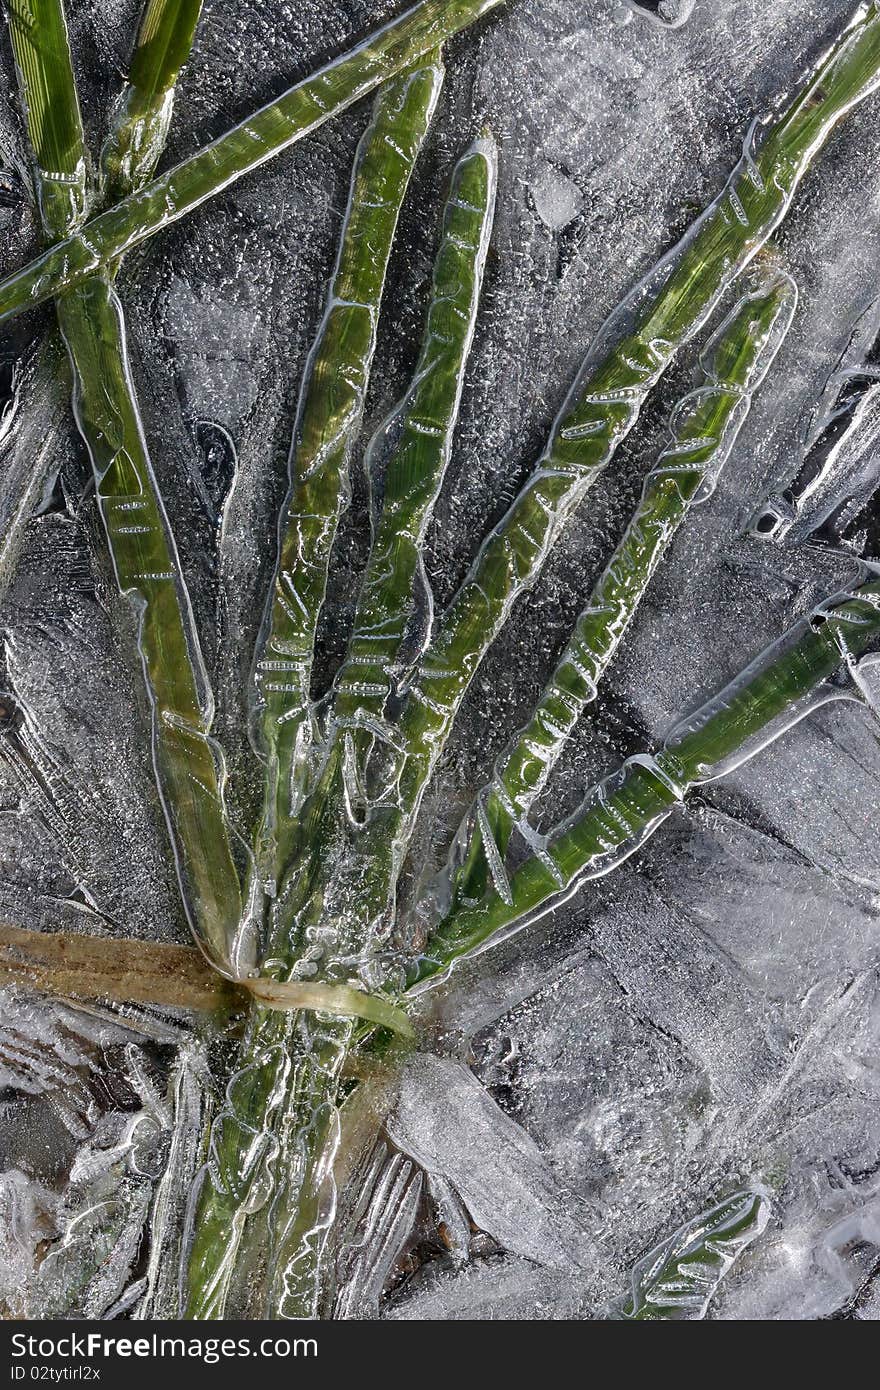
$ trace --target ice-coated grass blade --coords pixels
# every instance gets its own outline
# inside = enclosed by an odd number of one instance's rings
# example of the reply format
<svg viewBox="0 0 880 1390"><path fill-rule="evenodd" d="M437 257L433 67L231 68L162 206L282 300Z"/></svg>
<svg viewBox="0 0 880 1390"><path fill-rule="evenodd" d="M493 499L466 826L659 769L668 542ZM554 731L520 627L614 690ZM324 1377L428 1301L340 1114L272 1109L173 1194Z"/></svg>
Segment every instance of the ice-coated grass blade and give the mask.
<svg viewBox="0 0 880 1390"><path fill-rule="evenodd" d="M59 323L75 370L74 407L78 424L89 449L101 513L118 584L137 616L139 650L152 707L154 760L190 923L197 938L217 964L228 969L242 915L241 888L232 855L223 799L224 770L221 756L209 736L214 706L203 667L178 557L151 464L129 372L123 315L118 298L106 278L96 277L58 301Z"/></svg>
<svg viewBox="0 0 880 1390"><path fill-rule="evenodd" d="M414 809L447 738L458 708L477 667L506 620L513 603L536 579L563 525L634 424L647 397L680 348L702 327L729 283L746 266L785 216L799 182L841 118L880 85L880 6L864 5L784 113L768 127L756 149L750 135L743 158L721 195L653 275L606 325L555 425L547 447L530 479L484 544L460 590L438 625L438 632L417 673L401 728L409 759L401 787L404 805Z"/></svg>
<svg viewBox="0 0 880 1390"><path fill-rule="evenodd" d="M432 294L421 352L410 389L374 438L366 455L374 497L374 523L371 553L358 604L348 652L336 680L333 715L340 724L358 724L367 736L382 727L386 700L422 650L430 629L432 601L422 556L424 538L449 460L469 352L472 341L492 225L497 177L497 152L494 142L483 136L465 153L454 170L433 277Z"/></svg>
<svg viewBox="0 0 880 1390"><path fill-rule="evenodd" d="M401 206L443 82L440 52L431 52L423 63L383 87L357 154L342 239L325 312L304 378L290 459L291 487L281 515L278 566L256 678L261 703L259 736L267 757L267 801L257 848L266 877L279 877L287 866L295 829L306 854L320 862L326 832L320 815L293 822L309 787L309 751L318 731L310 693L315 630L326 587L329 557L341 512L348 498L348 461L360 428L387 268ZM187 1272L186 1317L222 1317L230 1286L249 1262L247 1210L261 1185L269 1190L263 1159L273 1155L279 1177L273 1191L272 1219L265 1238L269 1277L266 1312L275 1316L314 1316L320 1288L318 1273L332 1202L332 1159L336 1130L335 1090L355 1026L352 1019L275 1014L260 1006L253 1009L241 1067L228 1091L225 1106L212 1131L211 1160L202 1181ZM287 970L301 945L285 914L268 938L275 969Z"/></svg>
<svg viewBox="0 0 880 1390"><path fill-rule="evenodd" d="M499 760L492 783L484 791L473 814L471 836L455 891L460 898L480 898L490 873L504 891L504 859L514 824L523 821L545 786L584 710L596 698L597 686L608 667L667 548L693 506L710 495L748 415L753 394L767 374L791 324L797 300L796 284L771 264L753 289L743 295L711 339L700 358L704 383L678 403L670 422L671 440L646 479L639 504L623 536L578 619L572 635L529 722Z"/></svg>
<svg viewBox="0 0 880 1390"><path fill-rule="evenodd" d="M290 1016L254 1009L242 1051L246 1061L230 1080L223 1105L212 1126L209 1154L193 1207L182 1316L191 1320L223 1319L229 1295L250 1256L262 1269L260 1284L265 1301L260 1317L318 1317L320 1288L317 1272L334 1209L333 1161L339 1128L334 1096L354 1031L353 1021L306 1012L297 1017L293 1039ZM243 1250L251 1225L260 1231L258 1252Z"/></svg>
<svg viewBox="0 0 880 1390"><path fill-rule="evenodd" d="M37 80L29 110L44 96L48 115L56 123L66 114L66 135L48 144L44 125L30 132L38 148L38 188L43 225L50 241L75 229L86 212L89 196L87 186L88 162L83 144L71 64L67 55L63 9L53 0L38 0L37 5L14 0L7 4L13 43L22 84L26 70ZM148 177L161 152L173 103L172 75L180 69L201 3L193 0L149 0L131 62L131 75L118 101L101 162L105 195L120 196L133 190L125 180ZM21 536L45 481L42 456L48 452L45 441L37 454L28 457L29 478L17 483L13 474L8 481L11 507L2 529L0 548L0 588L8 573L9 560L16 554ZM38 388L50 370L51 344L44 343L26 375ZM30 419L35 413L34 401L27 397L27 432L51 439L51 428ZM49 27L47 39L40 38L40 51L33 45L37 16ZM48 170L66 170L66 178L49 180ZM45 49L49 38L54 41L50 52Z"/></svg>
<svg viewBox="0 0 880 1390"><path fill-rule="evenodd" d="M638 755L591 791L576 815L547 837L533 836L533 853L510 878L507 894L491 888L481 903L454 910L429 941L417 978L428 978L514 923L538 917L576 891L582 882L608 874L640 847L694 787L729 773L822 703L841 698L864 698L857 661L880 643L880 580L875 579L850 592L828 600L765 652L717 696L676 728L658 755Z"/></svg>
<svg viewBox="0 0 880 1390"><path fill-rule="evenodd" d="M41 220L48 240L56 241L80 225L88 206L88 164L77 93L70 57L69 41L64 9L59 0L6 0L7 17L20 88L25 101L27 124L36 168L35 179Z"/></svg>
<svg viewBox="0 0 880 1390"><path fill-rule="evenodd" d="M58 244L29 265L0 283L0 320L66 290L117 259L134 246L185 215L242 176L255 169L406 68L413 66L457 33L499 5L503 0L423 0L366 39L361 45L319 70L202 150L91 221L76 236Z"/></svg>
<svg viewBox="0 0 880 1390"><path fill-rule="evenodd" d="M727 1273L746 1248L764 1232L770 1218L769 1194L762 1188L756 1187L735 1193L684 1226L642 1258L632 1270L630 1297L621 1315L628 1320L699 1320L704 1317L713 1296Z"/></svg>
<svg viewBox="0 0 880 1390"><path fill-rule="evenodd" d="M101 163L105 181L104 198L111 203L140 189L152 176L165 145L172 114L176 84L182 68L188 59L204 0L147 0L131 61L127 80L116 105L109 135L102 151Z"/></svg>
<svg viewBox="0 0 880 1390"><path fill-rule="evenodd" d="M329 561L339 519L350 495L348 472L351 452L359 433L375 347L381 299L400 210L442 87L444 69L438 52L422 66L390 82L379 92L371 121L359 145L339 253L323 318L304 376L289 465L291 482L279 526L279 556L267 620L267 631L255 672L260 704L260 740L267 759L267 798L260 859L285 835L306 787L309 749L315 732L310 689L316 627L326 590ZM267 864L270 876L284 866Z"/></svg>
<svg viewBox="0 0 880 1390"><path fill-rule="evenodd" d="M213 708L177 554L148 454L129 369L122 308L106 277L97 277L58 299L56 312L73 368L75 417L91 456L101 514L120 591L129 599L137 616L139 652L152 706L154 762L191 927L213 961L227 969L242 915L241 891L222 800L223 766L209 736ZM48 141L40 102L72 101L77 113L75 84L61 0L42 0L32 11L31 0L12 0L32 21L12 28L37 169L41 209L48 207L41 191L54 175L42 162L58 153L56 136ZM57 235L64 205L56 200L43 212L46 235ZM67 160L71 167L85 166L84 146L68 146ZM75 127L71 109L63 130ZM77 216L74 204L66 204L69 218ZM52 40L42 42L43 27Z"/></svg>

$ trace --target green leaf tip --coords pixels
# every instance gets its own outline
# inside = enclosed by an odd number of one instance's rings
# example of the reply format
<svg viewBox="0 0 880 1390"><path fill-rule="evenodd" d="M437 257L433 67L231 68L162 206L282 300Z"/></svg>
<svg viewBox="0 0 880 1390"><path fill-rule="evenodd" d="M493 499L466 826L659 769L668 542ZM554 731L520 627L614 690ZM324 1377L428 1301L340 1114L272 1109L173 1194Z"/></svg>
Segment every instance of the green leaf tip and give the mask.
<svg viewBox="0 0 880 1390"><path fill-rule="evenodd" d="M115 105L111 126L101 154L105 202L116 201L143 187L153 175L166 142L172 116L176 84L182 68L189 56L204 0L148 0L133 52L127 81Z"/></svg>

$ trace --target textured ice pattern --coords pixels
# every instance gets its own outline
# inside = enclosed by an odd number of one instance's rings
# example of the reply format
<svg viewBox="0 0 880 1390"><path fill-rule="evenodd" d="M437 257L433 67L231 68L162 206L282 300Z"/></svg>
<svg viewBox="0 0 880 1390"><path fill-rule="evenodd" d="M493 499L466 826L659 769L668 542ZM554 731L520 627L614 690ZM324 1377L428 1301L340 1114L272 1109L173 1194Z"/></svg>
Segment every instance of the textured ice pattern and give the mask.
<svg viewBox="0 0 880 1390"><path fill-rule="evenodd" d="M642 1306L693 1319L880 1318L880 743L863 709L838 704L815 712L772 748L673 813L642 853L538 923L464 965L420 1002L423 1044L395 1087L365 1080L346 1103L332 1315L346 1318L613 1318ZM441 606L532 463L600 322L716 194L739 157L748 123L786 91L852 12L855 0L512 0L490 21L452 45L438 115L400 226L365 417L364 443L405 392L418 350L442 189L462 148L486 122L501 145L496 225L448 481L426 544L430 584ZM145 699L120 643L127 623L111 581L83 456L58 386L50 312L15 320L0 344L0 918L24 927L186 940L149 759ZM233 819L247 826L256 802L246 742L248 674L269 576L297 385L317 326L365 108L359 107L142 248L120 277L144 413L218 700L217 732L229 752ZM841 369L867 359L855 331L878 297L880 100L850 118L806 180L777 243L801 293L797 318L713 493L682 528L541 805L548 822L567 814L595 781L668 730L822 597L855 582L857 553L876 557L876 387L869 382L821 496L824 517L851 485L860 503L848 550L749 533L760 506L788 489L839 391ZM0 1302L13 1316L172 1316L188 1189L212 1081L191 1021L150 1012L109 1017L7 990L0 1019ZM669 409L699 381L694 343L578 515L474 683L428 799L410 871L414 881L435 873L466 808L537 697L657 458ZM390 0L211 0L181 87L168 155L182 157L401 7ZM120 0L70 0L71 28L92 142L129 45L133 6ZM0 104L0 272L22 265L37 245L5 45L6 82ZM353 510L343 522L318 650L322 677L338 662L370 531L365 484L355 457Z"/></svg>

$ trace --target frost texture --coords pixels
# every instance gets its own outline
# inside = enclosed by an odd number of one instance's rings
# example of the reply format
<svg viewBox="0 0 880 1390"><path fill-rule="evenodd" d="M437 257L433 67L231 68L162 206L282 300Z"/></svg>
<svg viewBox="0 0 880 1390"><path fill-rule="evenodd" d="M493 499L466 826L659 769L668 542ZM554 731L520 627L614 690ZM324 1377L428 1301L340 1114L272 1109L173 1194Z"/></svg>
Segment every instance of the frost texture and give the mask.
<svg viewBox="0 0 880 1390"><path fill-rule="evenodd" d="M359 1188L338 1260L337 1315L407 1317L588 1317L619 1305L637 1261L727 1194L764 1184L773 1191L773 1220L724 1277L706 1315L728 1319L878 1317L878 1017L876 836L880 751L863 710L841 704L816 711L776 745L668 819L643 853L538 924L467 965L419 1005L437 1058L415 1063ZM501 140L496 228L446 493L428 536L428 581L444 604L535 457L600 322L721 188L752 118L787 88L853 9L851 1L701 0L680 28L620 20L616 0L513 0L476 43L451 51L437 123L402 220L362 440L384 420L410 381L434 254L438 196L456 155L485 119ZM368 117L362 106L150 243L122 277L135 375L215 688L241 826L254 814L245 740L248 673L267 584L297 389L332 266L355 146ZM186 939L145 742L146 709L116 634L126 625L109 579L79 445L37 348L48 315L13 324L4 336L0 493L3 546L27 484L38 511L3 564L0 909L23 926ZM842 130L796 200L782 249L803 295L798 317L713 495L680 532L540 810L555 821L636 748L662 743L672 716L700 701L828 592L852 586L856 568L847 556L746 535L761 500L789 484L803 455L805 431L878 285L880 210L874 197L880 106L872 101ZM27 1000L27 1023L5 1003L0 1205L5 1300L27 1295L36 1315L66 1309L173 1310L164 1252L176 1246L204 1083L181 1080L178 1025L154 1017L150 1039L119 1021L82 1033L84 1015ZM692 382L697 344L579 513L472 688L430 799L411 868L414 879L438 869L453 830L537 697L657 455L663 418ZM179 158L397 8L385 0L284 5L215 0L180 89L169 153ZM130 9L112 0L71 4L73 45L101 58L80 74L92 132L129 44ZM323 678L343 651L370 523L356 454L354 511L343 521L317 650ZM156 1096L186 1116L167 1181L144 1172L130 1133L154 1123L126 1068L129 1044L148 1053ZM34 219L12 152L19 142L9 101L0 108L2 270L21 265L37 246ZM129 1258L146 1214L154 1233L149 1263ZM51 1289L34 1275L34 1251L54 1249ZM77 1252L110 1252L105 1278ZM461 1123L440 1122L445 1100Z"/></svg>
<svg viewBox="0 0 880 1390"><path fill-rule="evenodd" d="M549 1268L579 1269L596 1257L586 1215L577 1213L575 1201L564 1191L529 1136L502 1112L464 1066L448 1059L425 1056L415 1058L407 1067L394 1113L386 1128L393 1142L458 1193L477 1227L495 1239L499 1246ZM467 1146L461 1147L460 1135L468 1135Z"/></svg>
<svg viewBox="0 0 880 1390"><path fill-rule="evenodd" d="M33 1138L41 1135L54 1171L52 1181L34 1182L22 1134L18 1166L7 1168L0 1181L0 1247L3 1251L0 1296L9 1315L28 1318L61 1316L114 1317L157 1293L156 1260L145 1277L138 1272L139 1254L152 1213L156 1256L162 1248L164 1211L169 1181L183 1179L187 1168L179 1154L192 1120L180 1098L179 1081L193 1065L194 1049L185 1041L173 1069L176 1079L169 1098L139 1035L140 1025L108 1015L97 1018L65 1006L40 1004L25 996L8 994L0 1040L0 1076L6 1092L18 1098L7 1102L8 1117L29 1129L28 1102L42 1101L47 1112ZM154 1188L164 1195L162 1205L154 1201ZM168 1029L165 1041L176 1041L176 1032ZM51 1127L61 1125L63 1140Z"/></svg>

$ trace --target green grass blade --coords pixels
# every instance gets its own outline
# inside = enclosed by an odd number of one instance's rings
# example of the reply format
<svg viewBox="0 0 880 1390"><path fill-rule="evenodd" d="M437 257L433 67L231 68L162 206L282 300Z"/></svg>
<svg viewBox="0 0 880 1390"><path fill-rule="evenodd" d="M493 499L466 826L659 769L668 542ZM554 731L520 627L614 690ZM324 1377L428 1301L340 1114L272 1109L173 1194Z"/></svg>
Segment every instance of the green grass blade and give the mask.
<svg viewBox="0 0 880 1390"><path fill-rule="evenodd" d="M70 114L68 155L56 159L41 139L38 126L31 133L40 150L41 213L49 242L69 232L82 220L87 208L86 178L88 162L82 140L72 69L66 45L62 46L63 9L51 0L38 0L38 6L21 0L7 1L12 36L22 84L25 70L40 75L31 107L45 90L47 110L56 118L65 111ZM168 85L173 72L184 60L183 48L201 4L188 0L149 0L132 60L132 75L117 105L115 129L105 148L102 167L107 185L106 161L117 155L111 182L114 197L133 191L125 179L152 172L150 161L159 157L174 99ZM11 459L12 472L7 490L13 500L11 513L0 521L0 590L9 572L9 566L44 482L42 460L45 444L27 460L27 473L16 479L18 458ZM36 33L34 19L39 13L56 37L51 59L37 67L37 55L30 35ZM51 354L49 345L44 343L37 361L27 370L31 379L45 380ZM50 182L47 171L64 165L73 182ZM36 407L29 397L27 401L28 422ZM132 149L131 159L122 160L120 150ZM17 432L14 453L23 455ZM28 433L37 433L37 420L27 426ZM43 421L42 432L47 439L51 433ZM152 90L157 94L152 107L148 98ZM173 32L169 32L169 20L174 18Z"/></svg>
<svg viewBox="0 0 880 1390"><path fill-rule="evenodd" d="M194 934L217 964L228 964L241 918L241 888L232 856L222 797L223 765L209 737L213 708L178 559L148 454L129 370L122 309L106 278L97 277L57 300L57 315L73 368L75 417L91 456L101 514L119 587L137 613L139 650L152 708L154 766L174 849L185 905ZM12 28L40 189L54 175L42 162L58 153L39 114L42 100L67 101L78 117L78 105L61 0L10 0L31 22ZM46 235L58 235L61 215L77 216L73 203L41 198ZM84 167L84 156L71 144L67 161Z"/></svg>
<svg viewBox="0 0 880 1390"><path fill-rule="evenodd" d="M370 558L359 600L348 652L336 680L333 717L340 725L358 725L366 735L382 728L386 700L426 643L433 605L421 555L424 538L449 461L467 362L475 325L493 217L497 174L497 152L494 142L481 137L457 163L446 208L423 344L410 389L371 443L366 459L373 486L381 487Z"/></svg>
<svg viewBox="0 0 880 1390"><path fill-rule="evenodd" d="M77 92L71 62L68 33L63 7L58 0L6 0L7 17L20 88L25 99L28 130L36 166L36 184L41 220L48 239L55 241L80 225L88 208L88 164Z"/></svg>
<svg viewBox="0 0 880 1390"><path fill-rule="evenodd" d="M273 1205L269 1265L278 1272L270 1296L270 1311L290 1316L314 1316L318 1262L327 1231L317 1207L320 1173L326 1168L332 1093L342 1051L353 1038L352 1025L336 1021L331 1047L328 1025L304 1018L291 1038L290 1025L255 1012L254 1038L244 1051L248 1061L229 1093L230 1101L212 1139L212 1166L202 1188L188 1278L188 1317L223 1316L230 1281L242 1256L243 1207L261 1170L252 1164L248 1184L242 1178L244 1144L255 1150L255 1130L270 1144L268 1096L281 1090L270 1071L279 1041L296 1054L309 1029L308 1058L295 1082L295 1110L301 1130L286 1129L297 1140L277 1165L282 1177ZM448 458L488 237L495 182L494 151L480 143L456 170L421 361L401 416L400 438L386 480L386 499L400 526L408 504L408 530L420 534ZM281 569L281 611L273 613L273 639L259 677L283 685L279 691L264 688L266 724L267 745L279 749L278 737L301 721L288 717L308 708L314 622L324 590L329 542L320 523L330 516L334 531L345 464L345 439L328 404L325 379L344 383L338 394L347 413L352 407L344 385L352 380L359 419L364 374L340 358L338 338L320 336L303 405L320 425L319 442L330 435L333 449L303 451L310 432L301 429L295 476L299 476L285 520L290 570ZM374 253L363 264L362 203L375 203L376 171L366 180L364 162L376 145L379 167L390 167L381 147L387 134L387 112L397 106L401 93L391 88L379 101L374 132L366 137L339 264L349 266L348 278L382 270L372 288L374 326L385 262ZM324 815L325 789L321 787L303 808L302 836L316 871L326 862L332 874L338 853L333 817ZM305 948L299 931L291 931L292 907L281 885L284 916L271 940L270 954L286 964ZM369 874L356 888L360 909L372 899ZM393 569L408 602L413 571ZM333 284L329 303L353 297ZM308 563L316 538L320 543L320 564ZM395 147L416 153L396 130ZM392 855L392 845L384 840L380 859ZM330 769L338 762L338 748L327 762ZM327 782L334 792L338 784L331 771ZM348 941L333 952L345 958ZM380 890L376 901L386 905L386 891ZM385 544L380 520L376 542ZM349 256L347 245L361 250Z"/></svg>
<svg viewBox="0 0 880 1390"><path fill-rule="evenodd" d="M137 613L139 650L152 707L154 763L175 853L185 904L193 931L215 962L228 964L242 915L240 881L232 857L222 794L224 775L222 761L209 736L214 706L203 668L180 565L150 461L129 373L122 308L109 282L97 277L57 301L58 320L75 370L74 405L78 424L91 456L101 513L119 588Z"/></svg>
<svg viewBox="0 0 880 1390"><path fill-rule="evenodd" d="M296 828L315 863L335 861L332 831L319 813L294 826L293 818L308 787L309 749L314 723L310 690L315 628L325 592L330 551L348 491L348 458L360 428L388 262L403 198L440 93L444 71L437 51L418 67L389 82L380 92L356 159L345 225L326 310L304 380L291 455L291 488L281 515L278 574L268 617L268 635L255 672L262 705L260 735L267 758L267 805L258 850L265 876L281 878ZM341 1064L354 1033L353 1021L312 1014L285 1016L254 1008L242 1064L211 1134L211 1161L200 1192L187 1275L187 1318L223 1317L230 1283L249 1265L247 1208L266 1181L263 1156L272 1155L276 1173L271 1225L260 1253L272 1275L267 1292L271 1315L315 1316L320 1260L326 1236L335 1128L335 1092ZM289 904L281 892L287 911L269 924L268 953L284 978L304 943L291 927Z"/></svg>
<svg viewBox="0 0 880 1390"><path fill-rule="evenodd" d="M757 1187L735 1193L684 1226L642 1258L632 1270L630 1298L622 1311L623 1318L631 1320L698 1320L703 1318L719 1285L744 1250L764 1232L770 1218L769 1193Z"/></svg>
<svg viewBox="0 0 880 1390"><path fill-rule="evenodd" d="M498 762L492 784L483 793L473 817L473 830L456 890L459 898L480 898L493 869L503 889L503 861L515 822L524 821L552 772L585 709L596 697L597 687L625 635L659 563L692 506L709 496L748 416L752 395L766 376L791 324L798 295L793 280L772 267L739 301L709 342L700 360L705 383L682 400L671 417L671 440L645 482L641 499L622 538L593 591L531 719Z"/></svg>
<svg viewBox="0 0 880 1390"><path fill-rule="evenodd" d="M424 0L375 33L354 50L319 70L202 150L85 225L81 234L63 242L0 284L0 320L68 289L180 218L321 125L443 44L446 40L499 5L503 0Z"/></svg>
<svg viewBox="0 0 880 1390"><path fill-rule="evenodd" d="M262 835L268 849L279 836L284 841L305 788L313 723L310 689L316 626L325 594L331 550L341 514L349 496L348 470L351 452L359 433L375 347L380 308L390 254L404 197L440 94L444 72L439 54L432 54L427 64L390 82L378 95L372 119L358 149L338 258L329 289L327 306L305 374L290 460L291 485L281 516L278 563L267 623L268 632L255 670L260 703L260 740L267 759L267 810Z"/></svg>
<svg viewBox="0 0 880 1390"><path fill-rule="evenodd" d="M318 1269L335 1208L333 1162L339 1138L335 1094L344 1060L354 1034L354 1021L308 1012L299 1015L294 1029L288 1016L256 1008L251 1012L243 1052L246 1062L233 1077L211 1131L209 1160L204 1169L194 1209L185 1280L183 1317L193 1320L223 1319L232 1283L242 1280L242 1264L260 1261L266 1308L259 1311L264 1317L317 1318ZM262 1225L259 1251L246 1250L250 1221L259 1224L261 1208L271 1199L269 1223Z"/></svg>
<svg viewBox="0 0 880 1390"><path fill-rule="evenodd" d="M402 790L406 805L414 808L450 732L457 709L482 658L504 624L514 602L535 581L564 524L634 424L647 397L680 348L703 326L728 284L744 268L784 218L800 180L840 119L880 85L880 7L874 3L863 8L782 116L770 126L756 150L748 140L744 157L719 199L705 212L678 250L663 262L648 288L656 291L644 309L642 289L623 317L636 319L612 347L618 324L612 320L571 393L535 472L482 548L422 663L402 723L403 742L412 751Z"/></svg>
<svg viewBox="0 0 880 1390"><path fill-rule="evenodd" d="M859 658L876 648L880 637L880 580L871 581L850 593L828 600L749 666L729 686L676 729L656 756L638 754L591 792L578 813L549 837L532 836L533 854L509 880L509 891L504 896L493 888L479 904L453 911L431 939L418 978L430 977L515 922L541 915L578 889L581 883L612 871L645 843L676 805L696 786L726 774L755 754L817 706L834 699L860 697L859 680L841 681L841 677L852 676Z"/></svg>
<svg viewBox="0 0 880 1390"><path fill-rule="evenodd" d="M128 78L117 103L111 129L102 151L101 163L105 181L104 195L108 202L113 202L141 188L152 176L165 145L173 110L175 87L182 68L187 61L204 0L147 0L129 69Z"/></svg>

